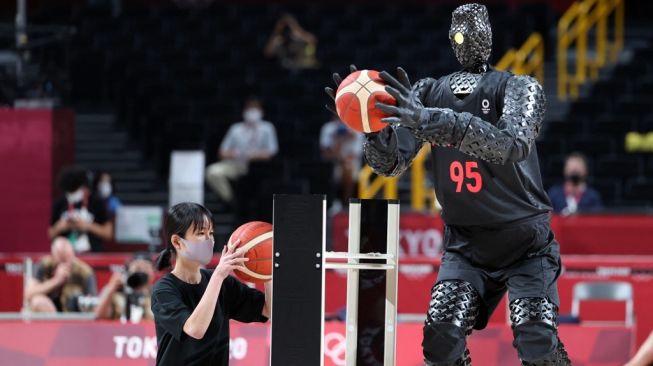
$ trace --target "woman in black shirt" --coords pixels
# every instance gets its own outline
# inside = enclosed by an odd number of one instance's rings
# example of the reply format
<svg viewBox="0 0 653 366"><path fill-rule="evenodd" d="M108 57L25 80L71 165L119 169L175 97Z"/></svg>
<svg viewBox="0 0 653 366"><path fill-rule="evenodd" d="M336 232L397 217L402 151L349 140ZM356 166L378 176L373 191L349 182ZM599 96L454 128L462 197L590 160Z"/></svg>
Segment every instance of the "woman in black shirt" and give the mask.
<svg viewBox="0 0 653 366"><path fill-rule="evenodd" d="M169 244L158 259L157 266L160 270L170 267L172 254L175 253L176 261L173 271L164 275L155 285L152 296L152 309L155 320L158 348L157 365L229 365L229 318L244 322L266 322L270 314L271 284L266 284L265 294L241 283L230 275L234 269L240 268L247 259L241 249L235 250L225 245L218 265L213 271L203 268L211 260L213 253L213 226L211 213L204 207L195 203L180 203L170 209L164 223L164 231Z"/></svg>

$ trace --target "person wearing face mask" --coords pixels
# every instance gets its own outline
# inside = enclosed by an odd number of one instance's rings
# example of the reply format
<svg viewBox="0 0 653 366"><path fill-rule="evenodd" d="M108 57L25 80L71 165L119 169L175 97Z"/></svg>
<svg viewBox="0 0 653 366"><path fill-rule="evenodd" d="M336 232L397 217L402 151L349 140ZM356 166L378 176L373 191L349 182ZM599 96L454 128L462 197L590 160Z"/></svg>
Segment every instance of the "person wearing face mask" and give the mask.
<svg viewBox="0 0 653 366"><path fill-rule="evenodd" d="M93 187L94 189L94 194L96 195L104 201L107 211L111 219L114 218L119 207L122 205L120 199L113 194L113 189L112 178L109 173L104 171L99 171L95 176Z"/></svg>
<svg viewBox="0 0 653 366"><path fill-rule="evenodd" d="M254 160L263 161L271 159L278 151L278 144L276 132L273 124L263 119L263 110L261 102L257 99L251 98L244 104L243 115L243 121L233 124L229 129L221 144L218 154L219 161L208 166L206 172L206 180L209 185L221 198L225 203L232 203L234 199L233 189L230 182L235 180L247 174L249 162Z"/></svg>
<svg viewBox="0 0 653 366"><path fill-rule="evenodd" d="M168 244L157 260L157 269L162 270L170 267L173 254L175 258L174 268L156 283L152 295L152 311L154 315L158 348L156 366L172 365L229 365L229 319L243 322L266 322L270 316L271 304L271 283L266 283L264 293L244 285L231 275L234 270L243 266L245 249L225 246L217 266L214 270L203 268L212 260L214 243L212 215L205 207L195 203L181 203L170 208L164 222L164 231Z"/></svg>
<svg viewBox="0 0 653 366"><path fill-rule="evenodd" d="M554 212L564 215L572 215L581 212L591 212L599 210L603 207L601 198L599 193L587 184L588 170L587 165L587 161L584 155L578 152L574 152L566 158L564 168L564 184L560 184L551 188L548 193Z"/></svg>
<svg viewBox="0 0 653 366"><path fill-rule="evenodd" d="M151 298L152 286L154 282L154 266L148 255L135 255L126 266L126 272L118 271L114 273L107 284L103 288L100 294L100 298L94 311L97 319L119 319L133 322L137 322L143 319L151 320L154 318L151 309Z"/></svg>
<svg viewBox="0 0 653 366"><path fill-rule="evenodd" d="M62 171L59 177L59 187L65 193L53 203L50 225L48 231L49 237L53 239L58 236L63 236L69 239L77 253L90 251L99 252L103 251L103 242L111 240L113 233L113 224L109 219L106 207L102 199L90 191L87 178L87 172L83 169L76 167L68 167Z"/></svg>

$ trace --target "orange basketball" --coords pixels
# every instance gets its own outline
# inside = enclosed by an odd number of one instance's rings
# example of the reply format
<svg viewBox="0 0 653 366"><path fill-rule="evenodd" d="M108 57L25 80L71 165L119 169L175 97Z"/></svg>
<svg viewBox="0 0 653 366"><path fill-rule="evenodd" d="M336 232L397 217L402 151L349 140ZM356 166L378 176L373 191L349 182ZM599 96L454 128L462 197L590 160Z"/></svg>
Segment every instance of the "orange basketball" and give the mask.
<svg viewBox="0 0 653 366"><path fill-rule="evenodd" d="M378 102L395 105L397 100L385 91L385 87L386 83L381 78L378 71L370 70L361 70L352 73L344 79L337 89L335 101L336 107L339 118L348 126L355 131L368 133L378 131L382 129L387 125L380 120L388 115L375 107L375 103Z"/></svg>
<svg viewBox="0 0 653 366"><path fill-rule="evenodd" d="M246 270L238 270L234 271L235 275L244 281L258 283L266 282L272 279L273 247L273 235L272 224L258 221L253 221L242 225L235 230L230 237L227 245L231 247L240 240L238 247L243 247L247 248L245 255L250 260L244 263Z"/></svg>

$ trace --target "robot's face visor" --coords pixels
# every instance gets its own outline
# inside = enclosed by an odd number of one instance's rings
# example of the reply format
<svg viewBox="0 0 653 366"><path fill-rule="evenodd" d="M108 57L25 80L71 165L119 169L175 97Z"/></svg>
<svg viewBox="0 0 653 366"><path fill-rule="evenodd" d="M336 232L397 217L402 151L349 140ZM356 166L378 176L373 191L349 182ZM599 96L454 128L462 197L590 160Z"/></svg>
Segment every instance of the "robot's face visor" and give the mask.
<svg viewBox="0 0 653 366"><path fill-rule="evenodd" d="M455 9L452 15L452 21L449 33L449 38L456 57L464 69L478 69L483 67L488 61L491 52L492 40L492 32L487 10L485 6L478 4L466 4Z"/></svg>

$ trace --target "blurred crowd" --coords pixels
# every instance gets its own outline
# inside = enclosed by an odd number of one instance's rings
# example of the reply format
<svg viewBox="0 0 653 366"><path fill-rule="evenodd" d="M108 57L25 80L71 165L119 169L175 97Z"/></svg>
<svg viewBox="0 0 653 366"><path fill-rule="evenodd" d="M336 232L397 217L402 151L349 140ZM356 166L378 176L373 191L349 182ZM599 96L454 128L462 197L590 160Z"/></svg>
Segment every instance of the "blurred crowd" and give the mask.
<svg viewBox="0 0 653 366"><path fill-rule="evenodd" d="M122 268L114 271L109 281L98 294L94 270L77 256L70 240L62 236L58 236L52 242L50 254L43 257L32 269L32 275L27 281L24 294L26 310L38 313L57 313L92 312L96 319L120 319L126 321L137 322L143 319L153 319L150 307L150 296L155 277L154 267L150 256L146 254L135 254Z"/></svg>

